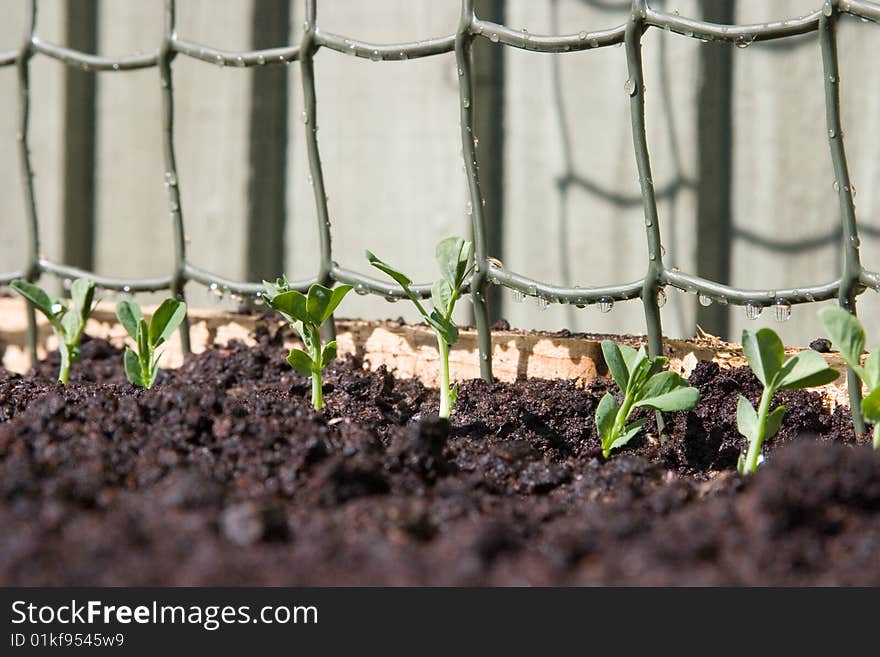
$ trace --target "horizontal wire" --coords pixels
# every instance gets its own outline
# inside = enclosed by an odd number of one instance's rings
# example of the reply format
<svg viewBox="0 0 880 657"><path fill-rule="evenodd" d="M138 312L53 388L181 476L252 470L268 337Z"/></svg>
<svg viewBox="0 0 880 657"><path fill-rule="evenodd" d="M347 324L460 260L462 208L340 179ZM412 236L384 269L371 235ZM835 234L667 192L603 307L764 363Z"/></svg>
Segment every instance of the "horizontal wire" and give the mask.
<svg viewBox="0 0 880 657"><path fill-rule="evenodd" d="M55 263L41 258L37 263L40 271L54 275L60 278L88 278L95 282L96 286L106 289L127 292L152 292L171 288L171 277L167 276L151 278L136 278L129 279L103 276L75 267Z"/></svg>
<svg viewBox="0 0 880 657"><path fill-rule="evenodd" d="M483 20L475 19L472 24L471 31L474 35L483 37L494 43L499 43L518 48L537 52L558 53L573 51L578 51L623 43L626 25L621 25L613 28L591 32L583 31L577 34L569 35L542 35L532 34L525 30L515 30L506 26Z"/></svg>
<svg viewBox="0 0 880 657"><path fill-rule="evenodd" d="M262 283L243 282L219 276L187 263L184 267L184 275L186 280L200 283L210 288L217 286L225 292L237 294L254 296L263 293L265 288ZM314 277L304 280L288 282L289 288L301 291L305 291L318 280Z"/></svg>
<svg viewBox="0 0 880 657"><path fill-rule="evenodd" d="M25 272L20 270L18 271L0 273L0 285L8 285L12 282L17 279L21 279L25 277Z"/></svg>
<svg viewBox="0 0 880 657"><path fill-rule="evenodd" d="M757 24L735 25L722 25L693 19L649 8L646 11L645 20L647 24L701 40L712 40L733 42L741 46L747 45L755 41L764 41L800 35L818 30L820 11L796 18Z"/></svg>
<svg viewBox="0 0 880 657"><path fill-rule="evenodd" d="M299 59L300 50L299 46L281 47L242 52L226 51L213 48L175 37L169 43L175 51L183 55L220 66L254 67L269 64L290 63Z"/></svg>
<svg viewBox="0 0 880 657"><path fill-rule="evenodd" d="M880 4L864 0L840 0L838 6L839 11L880 23Z"/></svg>
<svg viewBox="0 0 880 657"><path fill-rule="evenodd" d="M624 284L592 287L562 287L548 284L509 271L494 264L489 265L488 277L491 282L520 292L528 296L534 296L561 303L588 304L606 300L626 300L639 298L644 283L644 279Z"/></svg>
<svg viewBox="0 0 880 657"><path fill-rule="evenodd" d="M35 37L31 41L33 51L40 53L69 65L76 65L88 71L111 71L134 70L156 66L158 61L158 51L145 54L134 55L112 58L85 53L47 42Z"/></svg>
<svg viewBox="0 0 880 657"><path fill-rule="evenodd" d="M836 298L840 284L840 280L818 285L770 290L749 290L733 287L679 271L666 270L661 276L661 284L668 285L687 292L700 293L716 300L736 305L773 305L778 299L793 304L817 302Z"/></svg>
<svg viewBox="0 0 880 657"><path fill-rule="evenodd" d="M20 52L19 50L12 51L0 52L0 67L5 66L9 66L14 65L17 63Z"/></svg>
<svg viewBox="0 0 880 657"><path fill-rule="evenodd" d="M336 34L315 30L315 41L316 45L347 54L370 59L375 61L386 60L391 61L412 59L452 52L454 48L455 35L453 35L397 44L376 44L360 41Z"/></svg>

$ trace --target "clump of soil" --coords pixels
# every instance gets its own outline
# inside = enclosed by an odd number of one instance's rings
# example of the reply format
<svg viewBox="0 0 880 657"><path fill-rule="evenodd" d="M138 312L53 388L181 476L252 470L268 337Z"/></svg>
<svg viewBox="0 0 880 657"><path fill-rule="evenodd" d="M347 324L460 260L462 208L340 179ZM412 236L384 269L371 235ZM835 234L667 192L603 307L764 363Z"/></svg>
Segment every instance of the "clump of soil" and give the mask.
<svg viewBox="0 0 880 657"><path fill-rule="evenodd" d="M746 446L734 427L737 394L758 401L760 386L747 369L726 371L702 362L690 378L702 395L694 411L669 415L666 443L657 438L655 424L608 460L602 459L592 414L608 386L600 381L584 390L567 381L524 380L511 384L464 381L452 422L436 418L437 393L412 380L397 380L388 370L369 371L354 358L332 364L326 376L326 410L316 414L309 406L309 382L291 370L277 338L264 331L256 348L234 343L189 358L181 369L164 372L156 388L146 391L126 384L119 352L104 341L89 340L66 388L54 383L57 354L25 377L0 372L0 585L412 585L725 584L729 585L880 584L880 456L854 435L845 409L828 414L817 395L802 391L779 393L789 409L778 436L766 446L767 464L748 481L735 474L736 457Z"/></svg>

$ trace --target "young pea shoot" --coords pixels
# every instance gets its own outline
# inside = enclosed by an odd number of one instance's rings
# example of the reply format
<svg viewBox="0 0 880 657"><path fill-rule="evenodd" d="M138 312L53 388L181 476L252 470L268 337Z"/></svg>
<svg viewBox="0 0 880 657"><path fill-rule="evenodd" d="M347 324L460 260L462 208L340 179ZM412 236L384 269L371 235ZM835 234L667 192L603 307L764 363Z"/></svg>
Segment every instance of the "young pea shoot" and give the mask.
<svg viewBox="0 0 880 657"><path fill-rule="evenodd" d="M423 318L434 331L437 337L440 360L440 417L449 419L456 401L458 390L457 384L450 387L449 356L450 347L458 341L458 329L452 318L454 307L460 296L462 286L474 267L469 266L472 249L472 243L457 237L451 237L441 241L437 246L435 255L442 276L432 286L431 294L433 309L429 314L417 295L411 290L412 281L406 276L378 258L368 250L365 255L372 266L387 274L400 285L404 293L413 303Z"/></svg>
<svg viewBox="0 0 880 657"><path fill-rule="evenodd" d="M47 318L58 340L58 346L61 362L58 379L63 385L68 382L70 365L79 361L79 345L87 320L93 309L95 285L90 279L76 279L72 284L70 289L73 306L69 307L67 301L60 299L52 299L42 288L23 280L14 280L10 286L26 299Z"/></svg>
<svg viewBox="0 0 880 657"><path fill-rule="evenodd" d="M301 375L312 378L312 404L315 410L323 409L322 371L337 355L337 345L335 340L322 345L320 328L332 315L352 286L342 285L330 289L318 284L313 284L306 294L288 288L286 278L280 278L274 283L264 281L264 297L269 305L287 319L295 328L302 340L305 350L292 348L287 359L289 364Z"/></svg>
<svg viewBox="0 0 880 657"><path fill-rule="evenodd" d="M757 412L746 397L739 395L737 407L737 425L739 432L750 441L747 454L740 455L736 469L742 474L751 474L756 471L764 441L774 436L779 429L787 408L783 405L770 409L773 395L778 391L800 389L824 385L837 379L840 373L830 367L820 354L811 350L802 351L784 361L784 344L772 329L763 328L755 332L743 331L742 340L743 352L751 369L764 387Z"/></svg>
<svg viewBox="0 0 880 657"><path fill-rule="evenodd" d="M120 302L116 310L117 318L136 343L137 351L126 346L124 356L124 367L127 378L131 384L148 389L154 385L158 374L158 362L162 354L154 351L164 343L185 318L187 308L186 303L169 298L163 301L153 314L148 324L144 318L141 308L136 302L127 300Z"/></svg>
<svg viewBox="0 0 880 657"><path fill-rule="evenodd" d="M880 351L875 351L869 354L862 365L861 358L866 342L864 329L861 323L854 315L839 307L829 307L821 310L819 316L821 321L832 341L849 367L853 370L868 390L868 395L863 398L861 404L861 413L866 420L874 425L873 432L873 449L880 449Z"/></svg>
<svg viewBox="0 0 880 657"><path fill-rule="evenodd" d="M611 451L627 444L647 423L647 418L627 423L634 408L645 407L667 412L693 409L699 398L699 391L691 386L677 373L664 370L669 360L662 356L648 358L643 347L637 350L626 345L618 345L609 340L602 340L601 347L611 376L623 394L623 401L619 407L614 396L609 392L602 398L597 408L595 418L602 445L603 457L608 458Z"/></svg>

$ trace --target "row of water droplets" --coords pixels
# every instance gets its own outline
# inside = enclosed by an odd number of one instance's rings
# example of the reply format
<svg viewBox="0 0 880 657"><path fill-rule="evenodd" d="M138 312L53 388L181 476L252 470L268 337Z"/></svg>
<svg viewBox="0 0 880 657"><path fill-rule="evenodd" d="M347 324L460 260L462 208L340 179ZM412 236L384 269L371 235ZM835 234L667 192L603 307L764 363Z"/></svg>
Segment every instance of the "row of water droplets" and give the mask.
<svg viewBox="0 0 880 657"><path fill-rule="evenodd" d="M530 286L526 292L515 289L511 290L513 302L522 303L528 297L534 298L540 310L546 310L554 300L538 293L536 286ZM792 305L787 299L777 298L772 306L774 319L778 322L786 322L791 318ZM608 313L613 309L615 301L610 297L602 297L594 302L584 299L574 302L575 307L584 308L590 304L594 304L603 313ZM764 306L757 302L749 302L743 307L747 318L753 320L761 316ZM714 297L704 294L698 294L698 301L701 306L707 307L715 303L722 305L728 305L728 300L723 297ZM661 288L656 295L657 306L661 308L666 305L668 299L665 289ZM697 295L696 289L685 291ZM566 303L560 299L558 303Z"/></svg>
<svg viewBox="0 0 880 657"><path fill-rule="evenodd" d="M513 301L517 303L523 303L527 297L534 298L540 310L546 310L550 304L556 302L546 296L539 294L535 286L530 286L526 293L515 289L511 289ZM614 307L614 300L610 297L602 297L594 302L589 301L585 298L574 302L574 305L579 308L584 308L589 304L594 303L601 313L609 313Z"/></svg>

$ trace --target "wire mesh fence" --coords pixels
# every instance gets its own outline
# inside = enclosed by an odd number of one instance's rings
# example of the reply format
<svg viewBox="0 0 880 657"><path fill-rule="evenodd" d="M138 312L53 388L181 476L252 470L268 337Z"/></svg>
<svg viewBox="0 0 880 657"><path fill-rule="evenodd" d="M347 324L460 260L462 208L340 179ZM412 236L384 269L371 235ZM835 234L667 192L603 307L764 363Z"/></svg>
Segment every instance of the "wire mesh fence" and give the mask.
<svg viewBox="0 0 880 657"><path fill-rule="evenodd" d="M834 299L854 313L856 297L869 288L880 289L880 273L865 269L860 262L859 237L840 116L837 21L843 13L880 24L880 3L863 0L828 0L815 12L797 18L747 25L721 25L658 10L643 0L633 0L628 21L615 27L546 37L480 19L474 12L474 0L462 0L460 21L454 34L415 42L379 45L323 31L318 23L318 0L304 0L305 12L299 44L251 51L229 52L187 40L176 33L175 0L165 0L164 28L158 48L145 54L117 57L93 55L44 41L35 31L39 0L31 0L21 48L0 54L0 66L15 66L18 74L19 108L18 150L22 174L27 232L27 265L21 270L0 274L0 286L19 278L37 280L43 272L63 278L90 277L99 288L130 293L167 290L182 300L187 281L251 298L259 297L263 286L259 282L230 280L195 266L187 260L184 217L175 156L173 62L178 54L218 66L243 67L283 66L297 61L301 71L303 114L309 170L313 188L320 252L319 266L313 277L292 282L293 289L306 290L313 282L353 284L358 292L396 299L403 297L400 287L346 268L333 260L331 222L317 134L318 124L314 58L321 48L373 60L406 60L454 52L458 75L461 144L470 201L468 205L475 248L475 272L465 287L473 302L482 376L492 379L491 336L487 303L489 286L498 285L545 302L609 308L616 302L640 298L644 309L648 348L654 355L662 350L661 308L667 286L698 294L707 301L744 306L747 314L756 315L771 305L777 315L787 316L792 305ZM826 126L839 204L843 265L838 279L823 284L780 290L744 290L665 266L645 124L644 78L641 45L643 34L650 28L664 29L694 39L729 43L736 46L818 32L823 68ZM647 251L645 276L622 284L561 286L524 277L499 263L489 251L476 152L473 42L478 39L533 52L562 54L623 44L629 73L622 90L629 96L633 146L642 197ZM41 232L28 145L30 108L30 60L38 54L87 71L121 72L157 67L161 89L165 188L173 234L174 267L165 277L125 279L100 275L45 258L41 253ZM851 371L848 380L853 409L857 409L861 390ZM29 341L33 354L36 346L35 315L29 310ZM189 328L185 322L180 331L185 352L189 349ZM422 297L430 297L430 283L412 288Z"/></svg>

